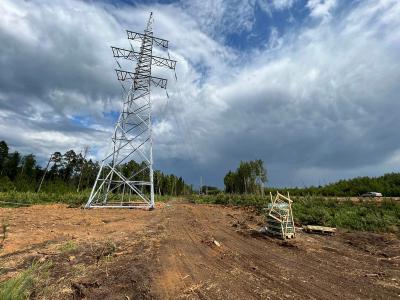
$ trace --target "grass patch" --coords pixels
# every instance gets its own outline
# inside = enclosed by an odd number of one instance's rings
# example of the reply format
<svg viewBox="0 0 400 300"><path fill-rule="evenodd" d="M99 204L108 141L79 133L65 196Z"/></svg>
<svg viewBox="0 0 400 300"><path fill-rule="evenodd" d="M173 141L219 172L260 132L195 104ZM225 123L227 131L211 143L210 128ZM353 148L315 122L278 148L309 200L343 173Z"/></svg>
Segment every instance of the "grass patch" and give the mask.
<svg viewBox="0 0 400 300"><path fill-rule="evenodd" d="M29 205L40 204L62 203L67 204L73 207L78 207L84 205L88 201L91 190L86 190L78 193L74 192L58 193L46 192L42 192L38 193L34 192L22 192L14 191L0 192L0 207L21 207ZM155 195L156 201L159 202L164 202L170 200L173 196L165 196ZM110 194L108 198L110 200L116 199L120 199L120 194ZM136 200L141 200L138 196ZM136 198L132 195L132 199Z"/></svg>
<svg viewBox="0 0 400 300"><path fill-rule="evenodd" d="M111 257L116 250L117 249L117 245L112 241L111 240L107 240L107 241L90 245L91 255L96 261L96 264L99 265L101 260L105 260L107 262L111 261Z"/></svg>
<svg viewBox="0 0 400 300"><path fill-rule="evenodd" d="M27 205L38 204L60 203L64 203L68 204L72 206L79 206L85 203L89 197L90 191L85 191L78 193L74 192L66 193L54 193L42 192L38 193L32 192L25 192L10 191L6 192L0 192L0 206L5 207L15 207Z"/></svg>
<svg viewBox="0 0 400 300"><path fill-rule="evenodd" d="M295 220L303 224L318 225L322 225L362 231L391 232L397 232L400 226L400 202L393 200L385 200L381 202L353 202L349 200L341 201L334 199L327 199L315 197L305 197L294 201L293 208Z"/></svg>
<svg viewBox="0 0 400 300"><path fill-rule="evenodd" d="M316 225L329 226L352 230L382 232L391 232L398 233L400 229L400 201L389 199L379 202L370 201L366 202L353 202L349 200L338 200L335 198L329 198L314 196L308 197L293 197L293 211L295 222L300 225ZM269 198L252 195L247 195L222 194L213 196L202 196L194 195L189 198L192 203L203 203L254 207L261 213L265 213L264 209L269 202Z"/></svg>
<svg viewBox="0 0 400 300"><path fill-rule="evenodd" d="M59 246L58 249L60 251L63 253L67 253L75 251L77 248L77 246L75 242L73 241L69 241Z"/></svg>
<svg viewBox="0 0 400 300"><path fill-rule="evenodd" d="M1 283L0 284L0 299L5 300L17 300L28 299L34 295L38 296L39 290L44 287L41 284L48 276L48 270L52 264L49 263L41 264L34 262L30 267L19 274L13 278L7 280Z"/></svg>
<svg viewBox="0 0 400 300"><path fill-rule="evenodd" d="M2 220L1 227L1 229L2 233L1 231L0 244L0 249L2 249L4 245L5 240L7 237L7 233L9 225L5 220Z"/></svg>

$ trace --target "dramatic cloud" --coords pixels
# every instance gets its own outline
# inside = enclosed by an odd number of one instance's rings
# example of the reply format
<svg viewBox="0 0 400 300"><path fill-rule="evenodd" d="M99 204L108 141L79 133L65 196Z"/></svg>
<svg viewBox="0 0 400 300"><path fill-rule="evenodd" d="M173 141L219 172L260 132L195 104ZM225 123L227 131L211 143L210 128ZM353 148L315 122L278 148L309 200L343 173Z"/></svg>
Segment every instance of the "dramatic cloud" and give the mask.
<svg viewBox="0 0 400 300"><path fill-rule="evenodd" d="M128 47L124 29L141 31L151 10L155 15L154 34L171 40L170 55L178 61L176 82L174 75L164 70L156 70L157 74L169 79L168 99L163 91L154 90L155 148L156 167L177 173L196 184L201 174L208 183L221 186L223 175L241 160L263 158L269 170L271 184L278 185L322 184L340 178L361 175L377 175L400 168L400 135L396 127L400 105L400 3L396 1L366 1L358 2L309 0L301 5L300 1L185 1L169 4L135 5L70 1L18 1L4 0L0 5L0 137L21 151L38 153L43 160L52 151L80 150L86 143L92 146L92 155L99 159L104 155L117 113L121 106L120 87L113 72L114 64L109 45ZM247 45L243 35L260 35L260 43ZM275 14L291 20L286 23L276 21ZM259 24L269 27L267 37Z"/></svg>

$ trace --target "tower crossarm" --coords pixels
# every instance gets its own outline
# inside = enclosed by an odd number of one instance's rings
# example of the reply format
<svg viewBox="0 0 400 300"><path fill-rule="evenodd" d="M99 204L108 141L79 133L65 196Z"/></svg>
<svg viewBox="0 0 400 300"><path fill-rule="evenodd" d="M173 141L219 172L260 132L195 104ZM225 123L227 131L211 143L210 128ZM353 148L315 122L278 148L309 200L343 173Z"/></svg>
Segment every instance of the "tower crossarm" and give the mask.
<svg viewBox="0 0 400 300"><path fill-rule="evenodd" d="M176 63L176 61L174 60L169 59L161 57L138 52L133 50L129 50L121 48L115 47L110 47L112 48L113 56L116 58L122 58L132 60L139 60L141 56L142 57L151 57L152 65L169 68L170 69L175 69Z"/></svg>
<svg viewBox="0 0 400 300"><path fill-rule="evenodd" d="M167 79L152 76L144 75L132 72L121 70L115 69L116 72L118 80L122 81L129 80L145 80L150 79L150 81L154 86L159 87L166 89L167 83Z"/></svg>
<svg viewBox="0 0 400 300"><path fill-rule="evenodd" d="M143 41L144 38L147 37L145 38L151 37L153 40L154 44L155 44L160 47L167 49L168 47L168 40L163 39L140 33L127 30L128 39L133 40L138 40Z"/></svg>

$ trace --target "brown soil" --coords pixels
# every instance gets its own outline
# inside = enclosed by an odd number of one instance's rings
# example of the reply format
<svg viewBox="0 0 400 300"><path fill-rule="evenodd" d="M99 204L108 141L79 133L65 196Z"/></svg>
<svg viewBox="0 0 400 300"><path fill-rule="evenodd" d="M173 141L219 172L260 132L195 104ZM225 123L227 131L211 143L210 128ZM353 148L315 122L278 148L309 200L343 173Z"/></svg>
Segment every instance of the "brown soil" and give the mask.
<svg viewBox="0 0 400 300"><path fill-rule="evenodd" d="M154 211L130 210L83 210L59 205L37 206L10 209L0 208L0 220L4 219L10 224L8 235L0 252L0 282L17 275L35 261L41 263L50 262L48 276L37 283L32 298L55 299L285 299L398 299L400 295L400 241L396 236L379 234L339 232L334 236L324 236L300 233L292 240L284 241L261 234L258 229L262 227L263 219L251 211L237 208L171 202L167 204L159 204Z"/></svg>

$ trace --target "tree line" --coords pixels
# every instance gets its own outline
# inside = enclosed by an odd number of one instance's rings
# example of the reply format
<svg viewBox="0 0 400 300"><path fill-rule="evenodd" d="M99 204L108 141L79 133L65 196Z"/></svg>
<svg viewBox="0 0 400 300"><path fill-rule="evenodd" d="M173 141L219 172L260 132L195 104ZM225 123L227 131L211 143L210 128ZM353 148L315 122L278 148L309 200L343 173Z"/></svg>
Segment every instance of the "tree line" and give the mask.
<svg viewBox="0 0 400 300"><path fill-rule="evenodd" d="M274 193L278 190L285 193L288 192L294 196L305 196L312 195L316 196L345 197L356 197L368 192L379 192L388 197L400 196L400 173L389 173L379 177L359 177L346 180L342 180L322 186L318 186L287 188L283 188L263 187L267 181L267 171L262 160L255 160L253 161L241 161L236 171L228 171L224 178L225 192L239 194L256 194L273 192Z"/></svg>
<svg viewBox="0 0 400 300"><path fill-rule="evenodd" d="M293 188L285 188L280 190L288 191L291 195L304 196L310 195L321 196L344 197L356 197L368 192L379 192L386 197L396 197L400 196L400 173L387 173L382 176L376 177L369 177L367 176L344 180L342 180L322 186L315 186L300 188L299 187ZM277 190L275 189L268 189L268 192Z"/></svg>
<svg viewBox="0 0 400 300"><path fill-rule="evenodd" d="M52 154L48 170L45 175L46 168L39 165L34 154L23 155L17 151L10 151L9 147L5 141L0 141L0 191L37 191L41 181L44 177L41 191L50 192L66 192L88 190L92 188L100 166L98 162L91 159L87 159L85 154L80 153L70 150L64 153L56 152ZM319 186L287 188L281 188L280 191L289 193L294 196L304 196L311 195L322 196L345 197L359 196L364 193L372 191L379 192L388 197L400 196L400 173L390 173L379 177L359 177ZM267 172L262 159L241 162L235 171L228 171L224 178L225 192L237 194L262 194L276 191L276 188L265 187L267 180ZM172 174L165 174L158 170L154 170L154 185L155 193L161 195L180 195L193 193L193 187L187 184L183 179ZM133 174L142 169L143 165L132 160L120 166L120 171L126 176ZM209 186L202 186L201 194L216 194L220 192L218 188ZM141 172L135 180L143 180L148 174Z"/></svg>
<svg viewBox="0 0 400 300"><path fill-rule="evenodd" d="M55 152L51 155L49 160L48 169L39 165L34 154L22 155L17 151L10 151L9 147L5 141L0 141L0 192L11 191L38 191L41 184L40 191L58 193L87 190L91 189L96 179L100 166L98 162L91 159L87 159L85 154L77 153L73 150L69 150L63 154L60 152ZM155 193L161 195L180 195L192 192L192 186L186 184L182 178L172 174L165 174L158 170L154 170L154 185ZM143 163L138 163L132 160L120 166L120 171L126 176L135 173L143 168ZM136 176L134 180L142 180L149 175L143 172Z"/></svg>

